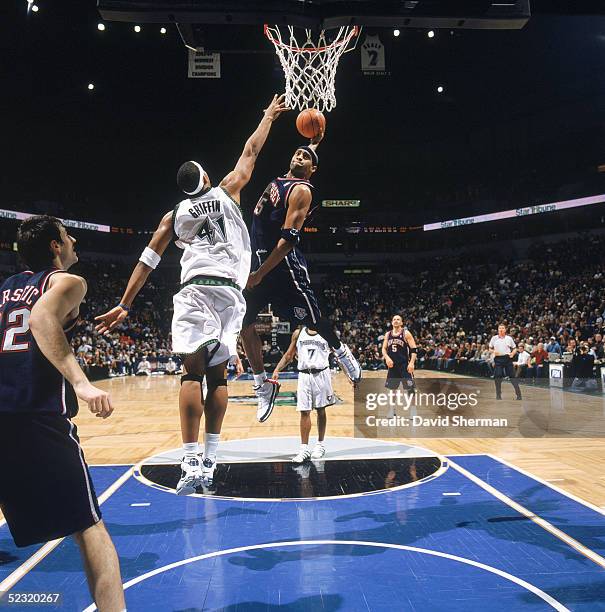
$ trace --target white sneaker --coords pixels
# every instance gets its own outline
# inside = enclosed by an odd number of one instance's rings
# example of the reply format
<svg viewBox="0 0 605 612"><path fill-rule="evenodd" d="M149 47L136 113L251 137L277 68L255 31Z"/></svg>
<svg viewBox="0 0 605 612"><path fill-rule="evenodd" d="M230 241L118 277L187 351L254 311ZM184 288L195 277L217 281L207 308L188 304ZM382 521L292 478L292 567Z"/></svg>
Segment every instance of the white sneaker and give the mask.
<svg viewBox="0 0 605 612"><path fill-rule="evenodd" d="M317 442L314 447L312 452L311 453L311 459L313 460L317 460L322 459L325 455L326 451L324 446L323 443Z"/></svg>
<svg viewBox="0 0 605 612"><path fill-rule="evenodd" d="M216 468L216 462L209 458L204 458L202 465L203 466L202 473L204 484L209 486L213 484L214 477L214 473Z"/></svg>
<svg viewBox="0 0 605 612"><path fill-rule="evenodd" d="M271 416L280 387L280 385L276 380L270 379L266 379L262 385L256 386L253 388L258 399L257 418L260 423L264 422Z"/></svg>
<svg viewBox="0 0 605 612"><path fill-rule="evenodd" d="M176 493L180 496L194 494L197 486L201 485L203 477L200 462L197 457L188 457L184 456L181 465L181 477L176 488Z"/></svg>
<svg viewBox="0 0 605 612"><path fill-rule="evenodd" d="M335 355L338 361L345 373L352 382L355 383L359 382L362 376L361 368L359 363L352 353L348 346L342 343L340 355L335 352Z"/></svg>
<svg viewBox="0 0 605 612"><path fill-rule="evenodd" d="M307 450L300 450L298 454L294 457L292 458L292 462L296 464L301 464L310 460L311 458L311 453Z"/></svg>

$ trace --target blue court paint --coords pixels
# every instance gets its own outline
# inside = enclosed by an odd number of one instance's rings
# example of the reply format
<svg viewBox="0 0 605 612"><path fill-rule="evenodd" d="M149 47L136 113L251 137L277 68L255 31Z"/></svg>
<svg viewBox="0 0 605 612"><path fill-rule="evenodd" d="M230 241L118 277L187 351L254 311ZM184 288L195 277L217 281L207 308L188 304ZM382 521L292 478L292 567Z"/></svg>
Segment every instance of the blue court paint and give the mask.
<svg viewBox="0 0 605 612"><path fill-rule="evenodd" d="M595 552L605 556L605 517L586 506L527 476L489 456L455 458L456 463L465 468L521 505L549 522Z"/></svg>
<svg viewBox="0 0 605 612"><path fill-rule="evenodd" d="M495 599L491 609L506 611L531 603L535 610L564 609L546 595L508 576L498 575L459 559L443 558L423 550L404 550L360 543L314 542L301 544L283 543L260 549L237 550L209 559L202 559L174 568L131 586L128 592L130 604L138 607L138 599L146 609L162 609L150 602L147 593L149 589L166 593L173 591L185 609L271 609L276 604L302 609L306 606L324 609L323 598L332 600L334 606L347 610L392 610L405 602L405 608L423 610L430 599L434 608L465 611L474 608L486 595ZM437 595L433 596L434 582L448 582L449 588L437 590Z"/></svg>
<svg viewBox="0 0 605 612"><path fill-rule="evenodd" d="M42 546L36 545L24 548L16 548L9 531L8 525L5 524L0 527L0 583ZM130 467L127 466L104 466L101 468L94 467L90 468L92 479L97 495L101 494ZM41 500L40 511L43 512L45 503L56 503L57 500Z"/></svg>
<svg viewBox="0 0 605 612"><path fill-rule="evenodd" d="M124 582L183 559L239 547L303 540L325 540L375 542L421 548L466 558L509 573L541 589L572 610L582 611L605 609L605 573L601 568L451 468L442 476L417 487L370 496L299 502L248 502L180 497L148 487L131 477L103 506L103 515L120 555ZM272 610L387 610L536 610L549 609L545 603L524 589L486 571L451 560L414 552L353 545L316 545L287 548L254 549L195 562L158 575L127 590L128 610ZM576 538L569 527L590 528L595 543L605 531L605 517L589 509L579 514L578 503L522 475L483 456L454 458L464 467L510 496L526 494L517 500L525 506L537 494L546 518ZM82 610L91 603L75 545L68 539L22 580L17 590L61 590L64 594L64 610ZM96 482L109 469L91 468ZM106 481L113 482L122 472L114 473ZM132 503L147 503L151 506L131 507ZM460 496L442 495L454 491Z"/></svg>

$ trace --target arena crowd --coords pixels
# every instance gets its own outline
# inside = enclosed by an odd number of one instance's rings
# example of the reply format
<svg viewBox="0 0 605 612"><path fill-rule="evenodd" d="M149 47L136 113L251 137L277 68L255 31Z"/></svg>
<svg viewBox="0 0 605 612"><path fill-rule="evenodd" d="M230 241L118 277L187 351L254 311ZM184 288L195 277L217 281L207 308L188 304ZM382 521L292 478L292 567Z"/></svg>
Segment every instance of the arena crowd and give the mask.
<svg viewBox="0 0 605 612"><path fill-rule="evenodd" d="M604 359L605 279L602 260L605 249L605 237L587 234L549 245L537 242L530 248L525 259L514 261L504 253L469 251L454 257L418 260L401 275L326 278L318 293L325 309L365 369L374 370L385 368L381 353L382 342L393 314L400 313L418 343L418 367L488 376L493 372L487 343L502 321L520 349L516 362L519 376L537 377L546 376L549 353L581 357L586 371ZM130 265L83 261L74 271L87 278L89 289L81 321L72 341L78 361L86 371L94 367L107 368L111 375L145 374L150 370L145 362L153 364L151 369L178 369L181 363L170 353L170 324L172 313L172 296L179 286L177 270L156 270L137 299L129 317L116 334L101 336L94 331L94 317L117 304L131 270Z"/></svg>

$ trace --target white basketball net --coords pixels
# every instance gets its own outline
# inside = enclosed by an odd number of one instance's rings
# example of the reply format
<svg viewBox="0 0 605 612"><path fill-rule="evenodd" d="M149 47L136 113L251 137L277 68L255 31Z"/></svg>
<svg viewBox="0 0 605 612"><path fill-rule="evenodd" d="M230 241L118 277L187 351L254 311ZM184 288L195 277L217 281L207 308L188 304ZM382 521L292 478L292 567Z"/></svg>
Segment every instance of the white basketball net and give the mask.
<svg viewBox="0 0 605 612"><path fill-rule="evenodd" d="M278 26L265 25L265 34L274 46L285 74L286 84L286 102L290 108L303 110L307 108L315 108L321 111L330 111L336 106L335 87L335 78L340 57L345 53L354 49L357 41L359 30L358 26L349 26L341 27L330 35L331 43L326 39L326 31L322 30L316 40L312 40L312 30L304 29L306 40L302 46L296 39L293 26L287 26L283 33Z"/></svg>

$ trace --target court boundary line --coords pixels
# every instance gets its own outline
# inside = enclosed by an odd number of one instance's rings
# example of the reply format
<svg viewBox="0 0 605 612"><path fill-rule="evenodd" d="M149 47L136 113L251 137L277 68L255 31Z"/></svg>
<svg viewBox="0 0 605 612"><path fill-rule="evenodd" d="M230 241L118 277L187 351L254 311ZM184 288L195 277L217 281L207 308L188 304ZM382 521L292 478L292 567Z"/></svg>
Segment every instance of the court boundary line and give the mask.
<svg viewBox="0 0 605 612"><path fill-rule="evenodd" d="M605 559L600 555L563 531L554 526L550 522L529 510L471 472L461 466L450 460L450 466L468 479L500 501L527 518L546 531L600 567L605 569Z"/></svg>
<svg viewBox="0 0 605 612"><path fill-rule="evenodd" d="M590 502L579 497L574 494L548 482L548 481L537 476L496 455L488 453L487 456L510 468L515 470L520 473L559 493L580 504L604 516L605 516L605 509L601 508Z"/></svg>
<svg viewBox="0 0 605 612"><path fill-rule="evenodd" d="M69 536L65 536L46 543L27 559L0 583L0 592L8 592L26 575L54 550ZM131 467L125 472L106 489L98 498L99 507L108 499L133 475L133 468Z"/></svg>
<svg viewBox="0 0 605 612"><path fill-rule="evenodd" d="M356 546L362 546L395 550L403 550L447 559L475 567L496 575L522 587L535 595L559 612L570 612L570 610L547 593L536 586L520 578L502 570L474 560L444 552L398 544L367 541L345 540L300 540L296 541L275 542L245 546L211 552L175 562L150 571L123 584L125 590L155 576L181 566L212 558L254 550L272 548L279 548L299 546L337 545ZM83 612L93 612L98 609L94 603L83 610Z"/></svg>

